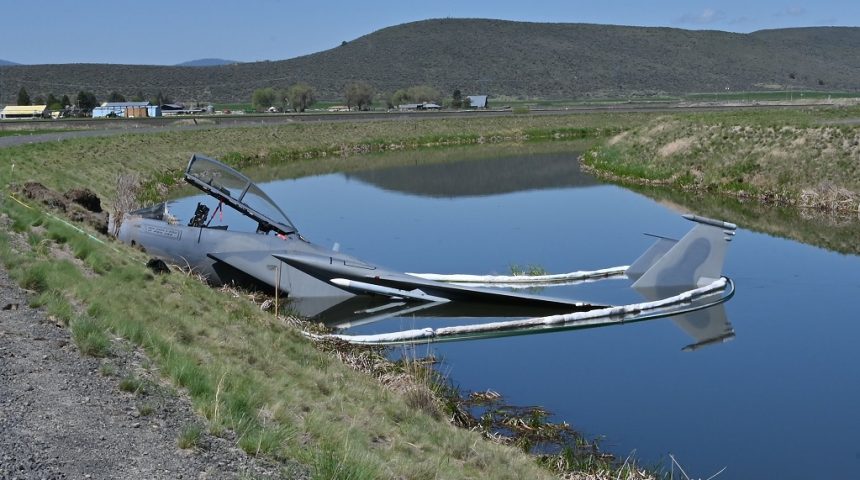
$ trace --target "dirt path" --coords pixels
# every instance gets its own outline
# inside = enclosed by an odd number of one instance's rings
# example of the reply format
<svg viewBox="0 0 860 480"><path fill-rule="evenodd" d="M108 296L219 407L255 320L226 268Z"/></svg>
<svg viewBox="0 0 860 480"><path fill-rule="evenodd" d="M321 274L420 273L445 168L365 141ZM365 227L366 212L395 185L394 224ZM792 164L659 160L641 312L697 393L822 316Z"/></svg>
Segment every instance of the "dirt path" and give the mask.
<svg viewBox="0 0 860 480"><path fill-rule="evenodd" d="M218 438L204 432L197 448L180 450L177 440L183 429L192 424L204 425L192 409L186 396L161 382L148 368L145 356L126 342L114 339L111 358L99 359L82 356L64 327L58 325L43 312L29 307L26 294L10 280L6 271L0 268L0 423L0 479L92 479L296 478L307 477L300 467L271 464L249 456L236 447L235 438ZM144 388L136 393L120 390L120 382L127 377L139 378Z"/></svg>

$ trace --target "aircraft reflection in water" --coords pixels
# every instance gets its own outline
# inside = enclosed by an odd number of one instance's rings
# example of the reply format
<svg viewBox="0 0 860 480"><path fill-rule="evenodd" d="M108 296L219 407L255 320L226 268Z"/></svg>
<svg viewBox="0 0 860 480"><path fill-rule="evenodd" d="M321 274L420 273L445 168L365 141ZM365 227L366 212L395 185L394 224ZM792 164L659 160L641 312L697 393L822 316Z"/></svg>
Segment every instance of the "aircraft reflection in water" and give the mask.
<svg viewBox="0 0 860 480"><path fill-rule="evenodd" d="M362 327L387 321L400 324L405 319L416 324L430 324L434 322L449 320L479 322L483 320L496 321L507 318L520 318L534 316L556 315L567 313L556 310L531 307L513 307L491 304L452 302L441 304L410 304L406 302L394 302L378 297L356 296L348 299L319 299L315 302L299 302L295 304L298 313L308 316L311 321L321 322L328 327L342 331L358 329ZM723 303L704 302L700 300L698 304L689 304L690 313L676 313L670 319L692 339L692 343L682 348L686 351L693 351L706 346L729 341L735 337L734 329L728 320ZM452 337L448 341L479 338L488 338L600 327L659 318L663 316L650 316L636 319L609 318L602 322L570 322L560 326L513 330L502 330L460 338ZM319 312L326 300L338 301L324 310Z"/></svg>
<svg viewBox="0 0 860 480"><path fill-rule="evenodd" d="M656 243L631 265L588 272L535 276L489 276L400 273L306 241L279 207L252 180L215 160L195 154L189 162L184 179L218 201L214 211L201 202L187 225L181 222L162 204L129 213L118 229L120 239L175 264L188 265L216 284L249 284L277 289L289 296L300 313L325 321L330 326L343 329L395 317L429 318L460 317L491 319L525 317L521 319L363 335L339 334L330 335L354 343L384 344L444 341L594 327L671 316L695 341L689 349L731 338L733 333L721 305L734 294L734 284L721 274L725 255L736 225L685 214L695 225L680 241L658 236ZM529 293L528 288L595 282L612 278L627 278L633 281L631 287L643 297L645 302L615 306ZM233 231L227 226L210 226L212 221L227 206L256 223L256 232Z"/></svg>

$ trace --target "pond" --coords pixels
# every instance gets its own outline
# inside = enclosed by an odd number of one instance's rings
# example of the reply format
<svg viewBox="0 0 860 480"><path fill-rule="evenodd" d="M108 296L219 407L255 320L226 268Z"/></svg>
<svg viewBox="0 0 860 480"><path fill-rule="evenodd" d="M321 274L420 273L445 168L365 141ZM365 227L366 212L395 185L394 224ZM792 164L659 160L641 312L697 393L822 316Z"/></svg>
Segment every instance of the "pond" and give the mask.
<svg viewBox="0 0 860 480"><path fill-rule="evenodd" d="M406 354L432 354L443 360L440 369L460 388L471 391L497 390L514 405L541 405L590 437L602 437L602 447L622 457L632 453L647 464L667 464L670 452L691 476L706 478L727 466L720 478L770 478L851 477L860 469L860 319L853 304L860 296L860 258L757 232L733 217L721 219L741 223L730 247L724 271L738 285L736 295L724 305L726 319L735 336L698 349L683 348L695 342L672 318L599 328L421 346ZM538 266L552 273L629 264L653 242L644 232L679 238L692 226L678 214L677 200L660 200L599 181L579 170L576 153L556 144L550 147L493 147L491 158L466 148L443 155L410 153L381 163L394 166L266 182L262 185L309 240L394 269L416 272L509 274L512 266ZM624 282L610 281L608 287L563 287L561 295L618 303L638 300ZM364 329L398 330L434 322L462 324L466 318L419 319L406 315ZM195 203L190 199L172 208L177 213ZM251 178L278 178L271 170ZM540 293L558 295L552 288Z"/></svg>

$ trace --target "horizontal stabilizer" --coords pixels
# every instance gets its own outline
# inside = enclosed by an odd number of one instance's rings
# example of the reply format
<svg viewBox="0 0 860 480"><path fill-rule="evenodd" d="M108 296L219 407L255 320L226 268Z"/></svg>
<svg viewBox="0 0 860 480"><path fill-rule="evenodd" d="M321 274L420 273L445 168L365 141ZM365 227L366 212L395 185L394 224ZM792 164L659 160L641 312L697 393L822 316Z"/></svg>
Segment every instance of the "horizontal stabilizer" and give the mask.
<svg viewBox="0 0 860 480"><path fill-rule="evenodd" d="M595 309L603 306L562 298L547 297L526 293L439 282L385 269L358 261L344 254L324 255L290 252L288 253L273 253L273 257L284 262L291 267L330 285L351 293L384 295L394 298L436 302L445 300L492 303L513 306L561 309L567 312Z"/></svg>

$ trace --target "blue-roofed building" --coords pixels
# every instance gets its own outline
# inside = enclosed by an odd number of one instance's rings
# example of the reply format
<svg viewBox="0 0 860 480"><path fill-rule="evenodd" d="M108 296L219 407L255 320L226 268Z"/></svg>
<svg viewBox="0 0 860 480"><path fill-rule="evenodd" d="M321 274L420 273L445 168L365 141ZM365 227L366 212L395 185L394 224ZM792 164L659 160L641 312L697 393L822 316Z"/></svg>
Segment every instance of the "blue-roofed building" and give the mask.
<svg viewBox="0 0 860 480"><path fill-rule="evenodd" d="M94 108L92 114L93 118L110 117L140 118L151 117L158 117L162 115L160 106L152 105L148 102L106 102L99 106Z"/></svg>

